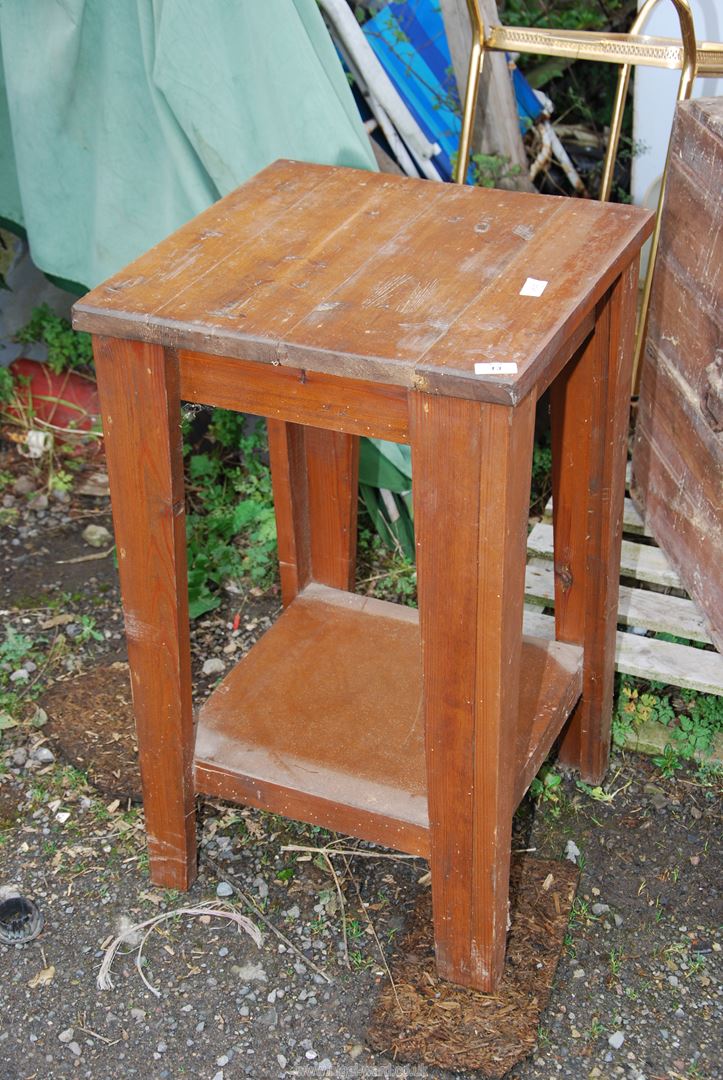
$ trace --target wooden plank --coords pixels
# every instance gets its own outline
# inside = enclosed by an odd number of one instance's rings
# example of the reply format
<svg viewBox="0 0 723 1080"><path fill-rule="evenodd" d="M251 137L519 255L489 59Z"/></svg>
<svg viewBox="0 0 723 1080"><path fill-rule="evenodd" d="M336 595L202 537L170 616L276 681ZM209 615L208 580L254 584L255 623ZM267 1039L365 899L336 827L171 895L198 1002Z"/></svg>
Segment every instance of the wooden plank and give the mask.
<svg viewBox="0 0 723 1080"><path fill-rule="evenodd" d="M682 585L679 576L670 564L666 556L659 548L623 540L621 547L621 557L620 572L622 576L658 585L681 589ZM549 559L553 558L553 527L539 521L533 528L528 537L528 555Z"/></svg>
<svg viewBox="0 0 723 1080"><path fill-rule="evenodd" d="M560 744L560 760L579 769L584 780L600 783L608 766L613 696L614 648L616 622L629 406L629 393L634 345L637 259L628 264L599 309L594 333L553 385L550 396L553 468L555 607L557 639L584 646L583 694Z"/></svg>
<svg viewBox="0 0 723 1080"><path fill-rule="evenodd" d="M417 613L410 609L312 584L286 609L273 626L227 676L199 711L195 758L196 789L418 854L428 855L426 776L421 698L421 670Z"/></svg>
<svg viewBox="0 0 723 1080"><path fill-rule="evenodd" d="M419 606L423 664L433 907L437 963L440 974L453 981L488 991L494 989L503 966L506 930L510 849L515 777L527 748L529 728L520 721L519 701L525 529L531 468L535 402L532 396L516 409L419 394L410 396L410 431L413 463ZM454 462L454 483L449 482L449 462Z"/></svg>
<svg viewBox="0 0 723 1080"><path fill-rule="evenodd" d="M407 391L401 387L344 378L279 366L272 369L251 361L212 356L187 350L178 350L182 399L266 417L398 442L408 442Z"/></svg>
<svg viewBox="0 0 723 1080"><path fill-rule="evenodd" d="M177 362L159 346L96 337L94 355L100 397L129 660L152 882L168 888L187 889L196 877L195 807L191 768L193 735L181 425Z"/></svg>
<svg viewBox="0 0 723 1080"><path fill-rule="evenodd" d="M709 644L711 640L704 618L694 603L687 598L620 585L617 618L618 623L632 626L643 627L650 631L673 634L680 637ZM525 592L527 601L554 608L554 572L551 564L540 562L527 565Z"/></svg>
<svg viewBox="0 0 723 1080"><path fill-rule="evenodd" d="M618 631L616 635L615 652L615 667L617 671L640 678L683 687L703 693L723 695L723 657L718 653ZM542 638L553 639L555 631L554 617L534 611L524 610L524 633Z"/></svg>
<svg viewBox="0 0 723 1080"><path fill-rule="evenodd" d="M623 532L635 535L640 535L651 536L650 530L631 498L626 497L624 501L623 516ZM543 521L548 524L552 522L553 518L553 502L551 497L544 508L543 515Z"/></svg>

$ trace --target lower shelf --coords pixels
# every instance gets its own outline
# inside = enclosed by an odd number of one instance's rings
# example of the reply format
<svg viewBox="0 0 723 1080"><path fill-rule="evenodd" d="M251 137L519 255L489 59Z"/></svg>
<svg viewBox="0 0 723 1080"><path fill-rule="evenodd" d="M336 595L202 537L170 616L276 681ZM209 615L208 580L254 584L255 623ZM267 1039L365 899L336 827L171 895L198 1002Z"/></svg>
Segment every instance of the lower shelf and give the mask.
<svg viewBox="0 0 723 1080"><path fill-rule="evenodd" d="M196 791L244 803L416 854L429 855L419 627L416 610L312 584L301 593L266 634L232 670L199 711L195 751ZM519 764L514 797L519 800L578 699L581 686L581 650L574 646L525 638L522 668L521 713L529 747Z"/></svg>

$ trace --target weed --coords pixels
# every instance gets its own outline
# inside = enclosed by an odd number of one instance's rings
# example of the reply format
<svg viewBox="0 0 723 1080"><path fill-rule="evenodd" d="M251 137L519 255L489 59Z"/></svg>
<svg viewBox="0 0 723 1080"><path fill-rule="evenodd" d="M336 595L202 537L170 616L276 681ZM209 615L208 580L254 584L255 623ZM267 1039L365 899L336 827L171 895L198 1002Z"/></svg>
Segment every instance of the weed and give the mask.
<svg viewBox="0 0 723 1080"><path fill-rule="evenodd" d="M659 768L664 778L669 779L681 767L682 761L680 756L675 748L669 742L664 748L663 754L654 756L652 760Z"/></svg>
<svg viewBox="0 0 723 1080"><path fill-rule="evenodd" d="M586 1041L592 1041L596 1040L602 1036L606 1029L599 1019L598 1017L593 1017L587 1034L588 1040Z"/></svg>
<svg viewBox="0 0 723 1080"><path fill-rule="evenodd" d="M353 970L359 972L367 970L373 966L373 960L365 955L359 950L353 950L349 952L349 960Z"/></svg>
<svg viewBox="0 0 723 1080"><path fill-rule="evenodd" d="M357 940L363 936L364 932L364 928L358 919L348 919L346 923L347 935L351 940Z"/></svg>
<svg viewBox="0 0 723 1080"><path fill-rule="evenodd" d="M561 798L560 786L563 778L548 765L543 765L539 772L530 785L529 791L532 798L536 801L559 805Z"/></svg>
<svg viewBox="0 0 723 1080"><path fill-rule="evenodd" d="M41 342L47 346L48 352L47 363L53 372L58 373L66 370L82 368L92 368L93 362L91 338L89 334L74 331L69 321L56 315L46 303L32 310L30 321L15 335L18 342L23 343Z"/></svg>
<svg viewBox="0 0 723 1080"><path fill-rule="evenodd" d="M609 966L611 974L614 978L618 978L620 973L623 956L623 951L612 947L609 956Z"/></svg>
<svg viewBox="0 0 723 1080"><path fill-rule="evenodd" d="M217 607L220 603L219 588L246 579L253 585L266 586L271 583L275 572L276 530L271 488L270 470L264 459L265 445L265 428L259 423L252 434L245 435L235 414L215 409L209 431L210 444L207 450L193 454L186 445L189 507L187 522L189 604L191 619ZM230 461L229 445L235 442L237 456Z"/></svg>

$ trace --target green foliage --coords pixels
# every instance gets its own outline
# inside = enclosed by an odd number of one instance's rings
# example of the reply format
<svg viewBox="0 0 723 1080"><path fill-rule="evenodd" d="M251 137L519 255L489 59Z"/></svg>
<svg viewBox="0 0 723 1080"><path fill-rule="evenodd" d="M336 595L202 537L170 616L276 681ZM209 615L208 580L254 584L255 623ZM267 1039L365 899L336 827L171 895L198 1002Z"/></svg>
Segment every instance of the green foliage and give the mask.
<svg viewBox="0 0 723 1080"><path fill-rule="evenodd" d="M609 26L612 17L630 5L621 0L499 0L498 9L502 22L509 25L547 27L555 29L590 30L598 30Z"/></svg>
<svg viewBox="0 0 723 1080"><path fill-rule="evenodd" d="M275 571L276 529L272 497L270 471L265 459L265 430L260 423L252 434L243 434L244 418L215 409L209 431L212 442L203 452L194 452L186 445L189 503L187 522L189 605L192 619L220 605L219 589L230 581L236 583L244 579L255 585L266 586L271 583ZM232 455L223 452L233 448L237 451Z"/></svg>
<svg viewBox="0 0 723 1080"><path fill-rule="evenodd" d="M8 368L0 367L0 403L7 403L11 401L14 395L15 390L14 379L12 374Z"/></svg>
<svg viewBox="0 0 723 1080"><path fill-rule="evenodd" d="M550 444L549 430L545 435L536 441L533 450L532 475L530 509L531 513L542 513L552 490L552 452Z"/></svg>
<svg viewBox="0 0 723 1080"><path fill-rule="evenodd" d="M0 671L14 671L18 665L28 658L34 647L33 640L15 630L12 626L7 626L4 642L0 643Z"/></svg>
<svg viewBox="0 0 723 1080"><path fill-rule="evenodd" d="M529 791L532 798L538 802L548 802L556 805L560 803L561 795L560 786L563 778L547 765L543 765L539 772L530 785Z"/></svg>
<svg viewBox="0 0 723 1080"><path fill-rule="evenodd" d="M56 315L46 303L33 310L30 320L16 335L16 340L21 343L44 343L48 350L48 365L56 374L66 370L92 367L92 348L90 334L74 331L69 321Z"/></svg>
<svg viewBox="0 0 723 1080"><path fill-rule="evenodd" d="M505 156L480 153L473 153L471 157L472 180L475 185L486 188L498 188L503 181L520 175L521 167L516 164L510 164L509 158Z"/></svg>
<svg viewBox="0 0 723 1080"><path fill-rule="evenodd" d="M660 684L650 683L646 692L639 689L634 680L625 678L621 681L613 723L613 741L620 746L625 746L628 736L646 722L655 721L668 729L670 740L662 754L653 759L665 775L671 775L681 762L710 751L716 734L723 731L723 699L717 696L701 694L688 690L681 690L673 700Z"/></svg>

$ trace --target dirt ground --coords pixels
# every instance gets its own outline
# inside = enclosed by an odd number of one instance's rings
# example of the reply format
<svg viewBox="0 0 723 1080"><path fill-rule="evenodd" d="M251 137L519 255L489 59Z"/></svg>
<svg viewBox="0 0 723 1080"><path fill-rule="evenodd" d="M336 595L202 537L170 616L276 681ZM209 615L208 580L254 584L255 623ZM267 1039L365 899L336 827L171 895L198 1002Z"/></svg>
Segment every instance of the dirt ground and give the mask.
<svg viewBox="0 0 723 1080"><path fill-rule="evenodd" d="M112 754L102 792L91 785L55 729L48 693L103 664L123 664L124 648L116 575L110 544L94 550L81 537L87 523L111 527L107 497L73 494L65 501L37 499L33 490L15 496L8 481L0 537L0 610L4 626L37 642L32 669L19 679L27 701L27 722L0 732L0 886L15 883L38 904L46 919L43 933L27 946L0 946L0 1079L53 1080L66 1077L231 1080L242 1077L452 1077L432 1067L397 1065L364 1042L370 1015L407 921L429 879L421 859L353 857L335 862L346 915L346 950L339 890L326 861L313 853L282 850L289 844L315 848L329 841L319 830L229 805L204 802L198 811L203 855L198 880L187 896L153 888L148 879L140 811L124 778L114 777ZM604 790L589 794L567 776L546 803L523 802L515 821L514 848L561 861L572 843L579 853L580 882L549 1006L541 1019L534 1052L508 1074L515 1080L625 1078L636 1080L687 1080L722 1077L720 791L711 775L682 769L666 780L648 758L615 753ZM220 867L266 918L250 916L264 934L260 948L226 919L177 915L160 924L145 943L143 973L158 993L144 986L131 946L124 946L113 963L113 990L99 990L95 982L106 946L123 928L175 909L216 901ZM210 657L230 665L268 625L280 606L273 590L243 608L235 631L238 596L193 626L194 667L201 696L217 677L200 674ZM84 697L78 727L93 731L95 710L113 712L99 692ZM18 472L8 456L0 470Z"/></svg>

